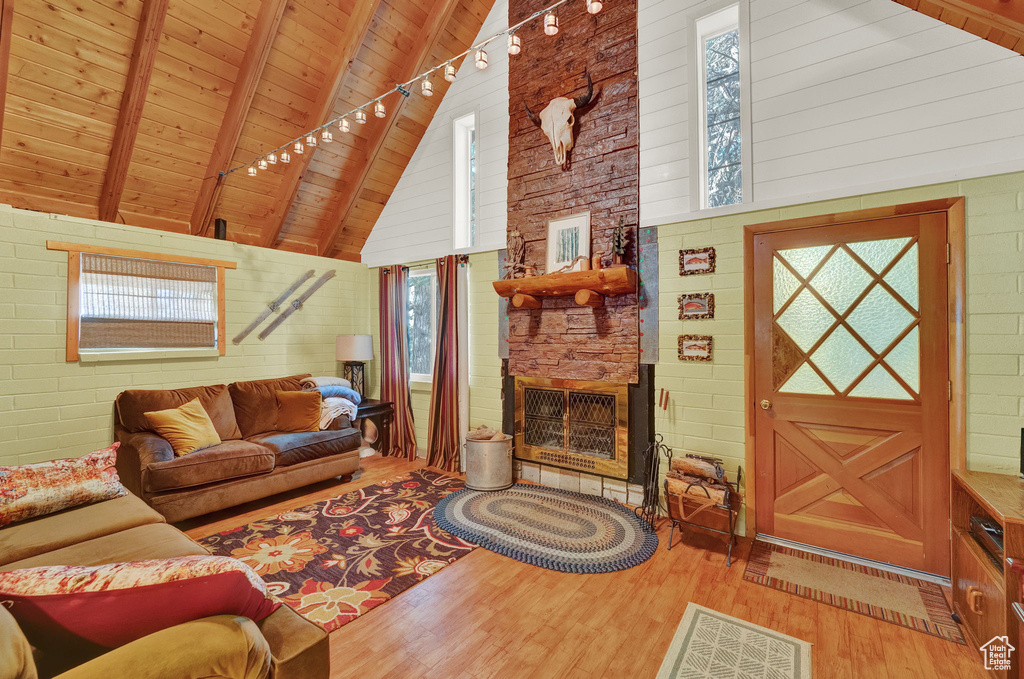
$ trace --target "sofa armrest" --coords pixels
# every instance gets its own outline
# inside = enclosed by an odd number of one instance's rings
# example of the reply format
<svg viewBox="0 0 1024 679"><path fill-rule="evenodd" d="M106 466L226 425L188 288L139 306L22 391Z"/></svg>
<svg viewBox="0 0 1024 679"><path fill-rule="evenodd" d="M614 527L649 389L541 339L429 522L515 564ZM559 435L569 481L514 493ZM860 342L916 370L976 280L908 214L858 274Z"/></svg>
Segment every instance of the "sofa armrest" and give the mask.
<svg viewBox="0 0 1024 679"><path fill-rule="evenodd" d="M167 440L151 432L129 432L119 426L114 428L116 437L121 444L117 452L116 467L122 484L139 497L143 497L143 476L147 468L154 463L174 459L174 450Z"/></svg>
<svg viewBox="0 0 1024 679"><path fill-rule="evenodd" d="M298 615L295 611L286 606L282 606L258 624L260 631L268 643L272 654L272 679L329 679L330 671L330 650L327 632Z"/></svg>
<svg viewBox="0 0 1024 679"><path fill-rule="evenodd" d="M37 679L37 670L32 654L32 648L16 621L3 605L0 605L0 677L7 679Z"/></svg>
<svg viewBox="0 0 1024 679"><path fill-rule="evenodd" d="M271 675L271 653L268 643L251 620L240 616L222 615L196 620L159 631L115 649L59 675L54 679L107 679L130 676L134 679L205 679L211 677L221 677L233 679L265 679Z"/></svg>

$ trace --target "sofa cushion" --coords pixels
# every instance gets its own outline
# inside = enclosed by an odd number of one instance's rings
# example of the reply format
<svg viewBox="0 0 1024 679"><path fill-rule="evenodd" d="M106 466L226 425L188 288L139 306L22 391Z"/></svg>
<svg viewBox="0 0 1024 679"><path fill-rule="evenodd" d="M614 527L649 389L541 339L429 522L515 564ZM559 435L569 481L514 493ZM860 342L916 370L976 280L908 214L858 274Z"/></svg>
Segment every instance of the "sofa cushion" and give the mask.
<svg viewBox="0 0 1024 679"><path fill-rule="evenodd" d="M115 467L119 442L115 442L112 446L78 457L24 465L0 467L0 526L31 518L45 515L73 507L123 496L129 492L120 482Z"/></svg>
<svg viewBox="0 0 1024 679"><path fill-rule="evenodd" d="M266 448L246 440L231 440L183 456L149 464L143 471L143 486L147 492L158 492L204 485L210 483L268 473L275 468L275 453Z"/></svg>
<svg viewBox="0 0 1024 679"><path fill-rule="evenodd" d="M0 566L0 572L43 566L60 565L94 565L189 555L204 555L209 553L180 531L165 523L154 523L129 529L64 547Z"/></svg>
<svg viewBox="0 0 1024 679"><path fill-rule="evenodd" d="M15 620L3 605L0 605L0 676L4 679L37 679L36 665L34 661L31 646Z"/></svg>
<svg viewBox="0 0 1024 679"><path fill-rule="evenodd" d="M154 431L171 444L176 456L182 456L219 444L221 440L210 418L197 398L177 408L158 411L149 411L143 414Z"/></svg>
<svg viewBox="0 0 1024 679"><path fill-rule="evenodd" d="M278 406L278 421L277 430L284 432L311 432L320 430L321 409L322 405L321 397L318 392L292 391L277 391L276 395Z"/></svg>
<svg viewBox="0 0 1024 679"><path fill-rule="evenodd" d="M249 438L255 435L276 430L277 424L277 391L302 391L301 380L310 375L304 374L284 378L231 383L228 387L235 413L235 417L243 438Z"/></svg>
<svg viewBox="0 0 1024 679"><path fill-rule="evenodd" d="M248 440L265 447L277 455L277 466L286 466L339 454L358 448L361 442L361 434L356 428L346 429L288 433L272 432L255 436Z"/></svg>
<svg viewBox="0 0 1024 679"><path fill-rule="evenodd" d="M0 595L28 639L55 643L62 639L73 646L82 642L106 648L115 648L165 628L214 615L239 615L259 622L283 604L269 594L266 583L247 565L228 556L189 555L177 557L86 566L44 566L0 573Z"/></svg>
<svg viewBox="0 0 1024 679"><path fill-rule="evenodd" d="M145 418L144 413L176 408L197 398L209 416L221 440L241 439L242 437L235 419L235 413L227 385L212 385L170 390L128 390L119 394L115 402L116 415L121 425L129 432L154 431Z"/></svg>
<svg viewBox="0 0 1024 679"><path fill-rule="evenodd" d="M0 529L0 564L21 560L50 551L138 526L164 522L163 517L135 495L127 495L118 498L65 510L60 512L13 524Z"/></svg>

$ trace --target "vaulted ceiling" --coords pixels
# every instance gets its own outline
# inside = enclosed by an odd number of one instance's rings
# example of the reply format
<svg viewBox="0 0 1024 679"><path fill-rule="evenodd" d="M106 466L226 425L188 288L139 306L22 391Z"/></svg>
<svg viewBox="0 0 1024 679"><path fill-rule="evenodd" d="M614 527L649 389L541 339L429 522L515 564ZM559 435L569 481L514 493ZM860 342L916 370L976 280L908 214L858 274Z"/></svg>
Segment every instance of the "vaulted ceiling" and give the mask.
<svg viewBox="0 0 1024 679"><path fill-rule="evenodd" d="M435 97L390 95L385 117L352 126L349 135L334 129L334 139L250 178L243 170L219 179L221 171L251 162L255 157L369 100L469 47L495 0L0 0L0 200L18 207L206 236L212 235L214 218L227 219L230 240L358 261L360 250L450 84L434 77Z"/></svg>
<svg viewBox="0 0 1024 679"><path fill-rule="evenodd" d="M1024 54L1024 0L893 0L897 3L961 29L1013 51Z"/></svg>

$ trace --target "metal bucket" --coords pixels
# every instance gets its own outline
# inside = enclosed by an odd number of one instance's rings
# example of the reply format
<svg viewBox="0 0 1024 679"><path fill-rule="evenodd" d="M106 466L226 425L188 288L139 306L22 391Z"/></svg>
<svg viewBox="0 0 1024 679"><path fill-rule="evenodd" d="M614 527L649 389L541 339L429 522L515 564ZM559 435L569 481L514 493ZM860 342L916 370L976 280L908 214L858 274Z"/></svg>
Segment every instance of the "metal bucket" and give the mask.
<svg viewBox="0 0 1024 679"><path fill-rule="evenodd" d="M477 491L493 491L505 489L513 485L512 450L513 438L506 434L504 439L495 441L489 440L467 440L466 445L466 487Z"/></svg>

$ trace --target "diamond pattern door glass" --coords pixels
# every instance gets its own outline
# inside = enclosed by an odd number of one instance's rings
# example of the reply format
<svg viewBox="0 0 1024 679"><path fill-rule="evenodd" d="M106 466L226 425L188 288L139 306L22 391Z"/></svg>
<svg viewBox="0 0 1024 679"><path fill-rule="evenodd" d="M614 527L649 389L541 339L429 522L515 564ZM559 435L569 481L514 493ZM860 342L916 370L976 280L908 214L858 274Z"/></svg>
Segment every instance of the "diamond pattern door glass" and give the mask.
<svg viewBox="0 0 1024 679"><path fill-rule="evenodd" d="M792 249L776 252L773 268L773 285L776 332L781 330L804 355L799 366L778 389L784 393L906 400L916 399L920 388L919 293L918 245L906 237ZM776 360L785 355L780 346L775 347Z"/></svg>

